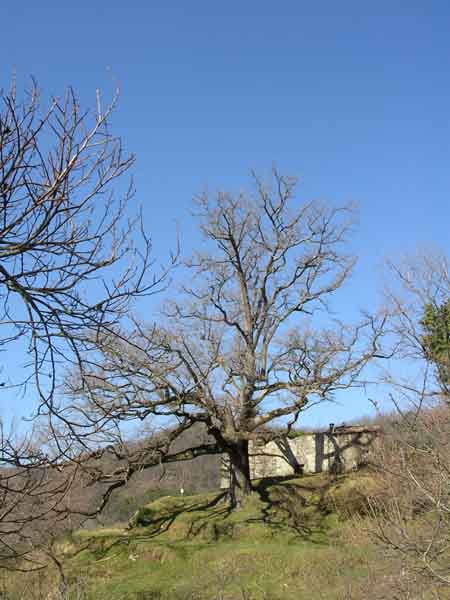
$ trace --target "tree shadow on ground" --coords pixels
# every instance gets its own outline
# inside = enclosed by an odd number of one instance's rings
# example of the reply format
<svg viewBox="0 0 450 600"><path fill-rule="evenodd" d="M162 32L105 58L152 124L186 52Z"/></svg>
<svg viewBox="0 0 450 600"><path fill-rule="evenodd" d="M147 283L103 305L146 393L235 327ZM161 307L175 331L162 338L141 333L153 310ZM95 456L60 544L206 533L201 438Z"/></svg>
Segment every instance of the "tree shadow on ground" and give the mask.
<svg viewBox="0 0 450 600"><path fill-rule="evenodd" d="M160 535L168 531L173 525L178 517L188 514L194 514L198 512L199 514L197 519L193 518L186 537L191 537L194 533L195 525L196 522L202 522L206 525L209 521L218 518L225 518L232 511L231 507L226 504L219 510L211 511L211 514L201 514L206 511L215 507L226 498L228 492L224 491L208 501L202 500L189 505L185 503L172 509L168 514L155 518L148 517L148 519L143 518L141 523L137 524L145 527L145 531L141 534L136 534L134 537L144 538L149 539ZM199 530L195 530L196 535Z"/></svg>
<svg viewBox="0 0 450 600"><path fill-rule="evenodd" d="M254 487L264 504L261 520L273 529L284 529L288 527L293 530L301 537L314 542L314 536L318 533L324 533L323 519L329 511L325 499L327 493L336 482L335 478L330 477L320 483L313 486L303 484L297 480L292 481L292 476L278 477L266 478L258 482Z"/></svg>
<svg viewBox="0 0 450 600"><path fill-rule="evenodd" d="M128 531L119 537L112 539L108 537L103 538L93 537L83 546L82 550L89 550L98 560L103 559L114 547L127 545L134 541L141 541L153 539L168 531L174 524L179 517L190 513L194 514L199 513L198 519L193 519L188 532L185 537L188 538L192 536L196 522L201 522L205 527L208 521L217 518L225 518L231 512L231 508L226 502L220 510L211 511L211 514L201 514L215 507L226 498L228 492L224 491L207 500L203 499L195 501L190 505L185 502L181 505L174 507L166 514L159 517L145 517L135 525L128 528ZM199 532L195 530L195 535Z"/></svg>
<svg viewBox="0 0 450 600"><path fill-rule="evenodd" d="M211 541L216 541L223 537L233 537L236 527L242 532L242 526L254 524L264 524L274 532L295 532L299 537L318 543L321 534L325 534L324 518L329 511L329 505L325 500L326 494L337 481L335 477L329 476L313 482L308 477L303 484L302 479L294 479L290 476L266 478L255 483L253 498L257 497L262 502L255 505L255 509L243 507L234 511L227 500L228 492L224 491L213 497L198 499L192 498L191 504L187 498L177 505L166 508L165 514L144 513L133 529L133 539L150 539L155 538L169 531L180 518L191 515L179 530L180 538L190 540L203 533L207 533ZM232 519L227 518L234 514Z"/></svg>

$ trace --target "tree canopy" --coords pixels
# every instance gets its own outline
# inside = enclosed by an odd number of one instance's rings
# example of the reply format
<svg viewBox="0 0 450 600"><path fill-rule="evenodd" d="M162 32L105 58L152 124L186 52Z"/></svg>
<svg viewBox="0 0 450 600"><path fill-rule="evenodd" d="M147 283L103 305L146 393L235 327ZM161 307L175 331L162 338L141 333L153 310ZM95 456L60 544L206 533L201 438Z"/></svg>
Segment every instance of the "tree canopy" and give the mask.
<svg viewBox="0 0 450 600"><path fill-rule="evenodd" d="M190 458L207 453L223 453L228 455L231 467L230 494L235 506L251 489L248 446L251 439L280 435L280 428L271 431L270 424L279 424L286 432L297 422L302 412L316 403L333 400L336 392L357 384L365 365L378 353L385 318L366 315L354 326L340 322L332 312L329 301L350 275L355 259L345 251L352 220L352 207L331 207L316 201L304 201L296 197L296 180L274 171L271 182L267 186L255 175L253 192L234 195L221 191L213 199L206 195L196 198L193 213L203 236L202 249L185 261L180 269L181 284L164 303L161 318L153 322L135 319L133 332L121 330L99 339L97 360L83 366L83 371L69 382L69 390L76 401L67 408L72 420L78 420L79 435L87 437L88 433L107 435L116 457L128 464L99 478L113 486L122 484L137 470L160 462ZM162 423L171 432L157 444L141 445L138 452L128 452L116 425L130 420ZM203 423L211 440L175 455L169 449L176 436L194 423Z"/></svg>

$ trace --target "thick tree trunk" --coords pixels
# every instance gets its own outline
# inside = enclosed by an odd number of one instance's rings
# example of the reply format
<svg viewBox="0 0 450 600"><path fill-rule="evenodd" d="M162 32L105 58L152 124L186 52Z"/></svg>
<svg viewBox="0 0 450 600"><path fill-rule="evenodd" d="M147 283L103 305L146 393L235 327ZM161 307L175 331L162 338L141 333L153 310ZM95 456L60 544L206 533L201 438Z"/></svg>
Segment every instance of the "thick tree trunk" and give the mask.
<svg viewBox="0 0 450 600"><path fill-rule="evenodd" d="M241 506L244 498L250 494L252 490L248 449L248 440L242 440L233 445L228 448L228 453L230 465L230 486L229 493L232 507L237 508Z"/></svg>

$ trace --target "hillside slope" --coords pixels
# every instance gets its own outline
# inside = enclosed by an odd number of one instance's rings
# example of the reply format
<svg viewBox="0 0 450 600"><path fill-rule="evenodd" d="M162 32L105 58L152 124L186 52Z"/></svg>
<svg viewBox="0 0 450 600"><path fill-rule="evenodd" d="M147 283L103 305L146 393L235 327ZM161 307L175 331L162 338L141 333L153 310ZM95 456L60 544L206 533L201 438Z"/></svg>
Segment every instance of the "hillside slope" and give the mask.
<svg viewBox="0 0 450 600"><path fill-rule="evenodd" d="M365 536L355 535L355 519L364 518L365 494L375 482L368 473L356 473L334 479L321 475L282 480L266 480L261 482L242 510L231 512L222 492L185 497L165 496L143 507L135 514L128 527L81 532L60 546L60 550L73 594L69 598L97 600L250 600L371 598L368 592L370 565L375 562L376 549ZM16 600L20 595L18 582L8 599ZM386 567L377 558L381 570Z"/></svg>

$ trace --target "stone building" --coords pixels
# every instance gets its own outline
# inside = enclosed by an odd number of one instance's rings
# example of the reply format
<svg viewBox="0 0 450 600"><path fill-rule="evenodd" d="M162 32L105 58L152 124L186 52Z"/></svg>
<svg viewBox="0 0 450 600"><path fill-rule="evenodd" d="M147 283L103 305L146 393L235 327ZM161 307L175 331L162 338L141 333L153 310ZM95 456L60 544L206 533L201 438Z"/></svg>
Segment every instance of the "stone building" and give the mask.
<svg viewBox="0 0 450 600"><path fill-rule="evenodd" d="M349 426L335 427L331 424L329 429L325 431L300 433L291 436L287 436L266 443L264 440L252 441L249 446L251 479L258 479L270 477L279 477L328 471L333 472L344 472L358 469L361 465L365 463L368 450L380 432L379 427ZM227 488L229 484L229 468L225 458L222 465L221 482L221 488Z"/></svg>

